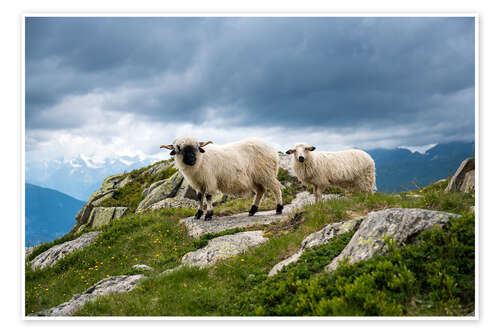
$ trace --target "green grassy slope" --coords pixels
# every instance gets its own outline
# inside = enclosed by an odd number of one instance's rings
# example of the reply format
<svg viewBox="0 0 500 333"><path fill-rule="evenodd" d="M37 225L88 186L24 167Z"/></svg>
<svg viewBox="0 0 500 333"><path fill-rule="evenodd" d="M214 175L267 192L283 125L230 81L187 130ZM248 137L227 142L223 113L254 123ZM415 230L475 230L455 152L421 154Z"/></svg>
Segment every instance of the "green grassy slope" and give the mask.
<svg viewBox="0 0 500 333"><path fill-rule="evenodd" d="M346 200L333 200L305 207L295 219L296 224L286 220L277 225L262 226L269 241L261 246L207 268L183 268L165 277L158 274L167 269L177 266L185 253L204 246L212 235L196 240L188 236L184 227L177 222L182 217L194 214L194 210L169 209L138 215L129 215L101 228L103 232L94 244L61 260L54 267L34 272L26 265L26 314L49 308L63 302L109 275L133 274L132 266L137 263L150 265L154 269L146 274L151 276L130 293L101 297L83 307L76 315L83 316L171 316L326 315L464 315L474 309L474 215L468 211L474 204L474 194L442 193L443 183L421 190L422 198L378 193L372 195L348 194ZM389 254L350 266L342 265L334 275L322 274L323 266L332 260L348 242L352 233L336 237L329 243L306 253L301 259L272 278L267 278L267 274L274 265L296 251L304 237L328 224L389 207L417 207L458 213L464 216L452 222L444 230L433 230L420 234L417 242L400 249L393 248ZM235 213L249 209L242 199L234 199L219 207L218 214Z"/></svg>

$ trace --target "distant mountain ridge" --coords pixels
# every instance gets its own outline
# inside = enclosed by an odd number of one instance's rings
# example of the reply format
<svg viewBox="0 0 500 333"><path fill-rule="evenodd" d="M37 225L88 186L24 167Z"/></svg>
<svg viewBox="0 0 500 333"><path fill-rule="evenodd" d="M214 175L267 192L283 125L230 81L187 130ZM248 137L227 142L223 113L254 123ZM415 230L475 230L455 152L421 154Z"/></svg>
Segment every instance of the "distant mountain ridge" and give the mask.
<svg viewBox="0 0 500 333"><path fill-rule="evenodd" d="M387 149L376 149L367 151L374 159L376 167L377 189L382 192L397 192L415 189L414 182L420 186L425 186L441 179L446 178L452 175L463 160L469 157L474 157L475 153L475 146L474 142L450 142L452 143L439 144L429 149L425 153L413 152L405 148Z"/></svg>
<svg viewBox="0 0 500 333"><path fill-rule="evenodd" d="M117 174L136 169L152 164L158 160L150 159L142 159L138 157L119 157L98 161L81 154L75 158L71 159L59 159L41 162L27 160L25 171L27 183L58 190L71 196L77 199L86 201L93 192L99 188L103 180L110 175Z"/></svg>
<svg viewBox="0 0 500 333"><path fill-rule="evenodd" d="M26 197L25 204L25 246L31 246L43 242L51 241L66 234L75 223L75 215L85 203L70 196L55 190L41 187L27 183L25 185L25 193Z"/></svg>

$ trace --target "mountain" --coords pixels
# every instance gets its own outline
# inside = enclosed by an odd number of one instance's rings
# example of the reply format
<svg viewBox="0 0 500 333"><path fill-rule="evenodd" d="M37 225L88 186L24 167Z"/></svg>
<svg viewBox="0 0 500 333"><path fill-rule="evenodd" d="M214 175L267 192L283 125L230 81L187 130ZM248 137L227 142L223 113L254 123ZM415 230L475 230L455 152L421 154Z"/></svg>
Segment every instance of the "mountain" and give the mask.
<svg viewBox="0 0 500 333"><path fill-rule="evenodd" d="M25 187L25 193L26 197L25 204L25 234L25 246L31 246L43 242L51 241L66 234L75 223L75 216L78 211L85 203L61 192L54 190L37 186L26 182Z"/></svg>
<svg viewBox="0 0 500 333"><path fill-rule="evenodd" d="M149 159L142 159L138 157L123 157L111 158L103 160L96 160L81 154L74 159L58 159L46 161L32 160L28 159L29 155L27 156L26 167L26 182L29 183L58 190L80 200L86 201L92 193L100 187L103 179L111 175L121 173L153 164L157 160Z"/></svg>
<svg viewBox="0 0 500 333"><path fill-rule="evenodd" d="M469 157L474 157L475 147L473 142L453 142L444 144L438 144L428 150L424 153L414 152L404 148L388 149L376 149L368 151L374 160L376 166L377 190L383 192L396 192L410 190L416 188L414 182L420 186L425 186L444 178L451 176L463 160Z"/></svg>

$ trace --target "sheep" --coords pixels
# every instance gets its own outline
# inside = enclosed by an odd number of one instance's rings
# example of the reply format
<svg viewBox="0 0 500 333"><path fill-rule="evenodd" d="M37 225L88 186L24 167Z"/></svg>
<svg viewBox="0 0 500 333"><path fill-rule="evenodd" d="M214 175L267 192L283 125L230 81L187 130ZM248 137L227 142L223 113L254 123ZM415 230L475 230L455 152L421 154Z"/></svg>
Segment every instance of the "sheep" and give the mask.
<svg viewBox="0 0 500 333"><path fill-rule="evenodd" d="M314 190L315 200L317 203L321 200L323 191L329 186L336 186L350 191L357 190L368 193L375 189L375 163L369 154L361 150L350 150L335 152L312 152L317 148L301 143L297 143L294 147L285 153L294 155L293 169L300 181L307 186L313 186Z"/></svg>
<svg viewBox="0 0 500 333"><path fill-rule="evenodd" d="M205 215L205 220L211 220L213 215L212 197L216 194L217 190L225 194L240 195L255 194L252 206L249 212L249 216L253 216L258 211L258 207L266 190L272 190L276 200L276 214L281 214L283 209L281 186L277 178L278 170L278 152L259 139L247 139L242 141L219 146L215 145L206 146L214 142L210 141L202 142L192 137L179 137L170 145L163 145L159 148L165 148L171 150L170 154L175 156L175 161L178 168L185 177L190 185L196 190L199 203L199 209L194 217L199 220L203 213L203 196L207 201L207 211Z"/></svg>

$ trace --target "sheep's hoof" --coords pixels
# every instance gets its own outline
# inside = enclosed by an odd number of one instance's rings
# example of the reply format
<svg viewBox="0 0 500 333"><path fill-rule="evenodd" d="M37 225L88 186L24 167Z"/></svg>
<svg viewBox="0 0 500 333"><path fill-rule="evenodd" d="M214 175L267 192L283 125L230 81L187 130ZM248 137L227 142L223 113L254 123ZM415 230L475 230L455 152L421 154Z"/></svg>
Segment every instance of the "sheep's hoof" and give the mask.
<svg viewBox="0 0 500 333"><path fill-rule="evenodd" d="M276 209L276 213L277 215L282 214L283 208L284 206L280 204L278 204Z"/></svg>
<svg viewBox="0 0 500 333"><path fill-rule="evenodd" d="M199 209L195 215L195 217L194 215L195 219L200 219L203 214L203 210Z"/></svg>
<svg viewBox="0 0 500 333"><path fill-rule="evenodd" d="M258 207L254 205L253 204L249 212L249 216L253 216L258 210Z"/></svg>
<svg viewBox="0 0 500 333"><path fill-rule="evenodd" d="M213 210L209 211L208 210L205 216L205 221L211 220L213 215Z"/></svg>

